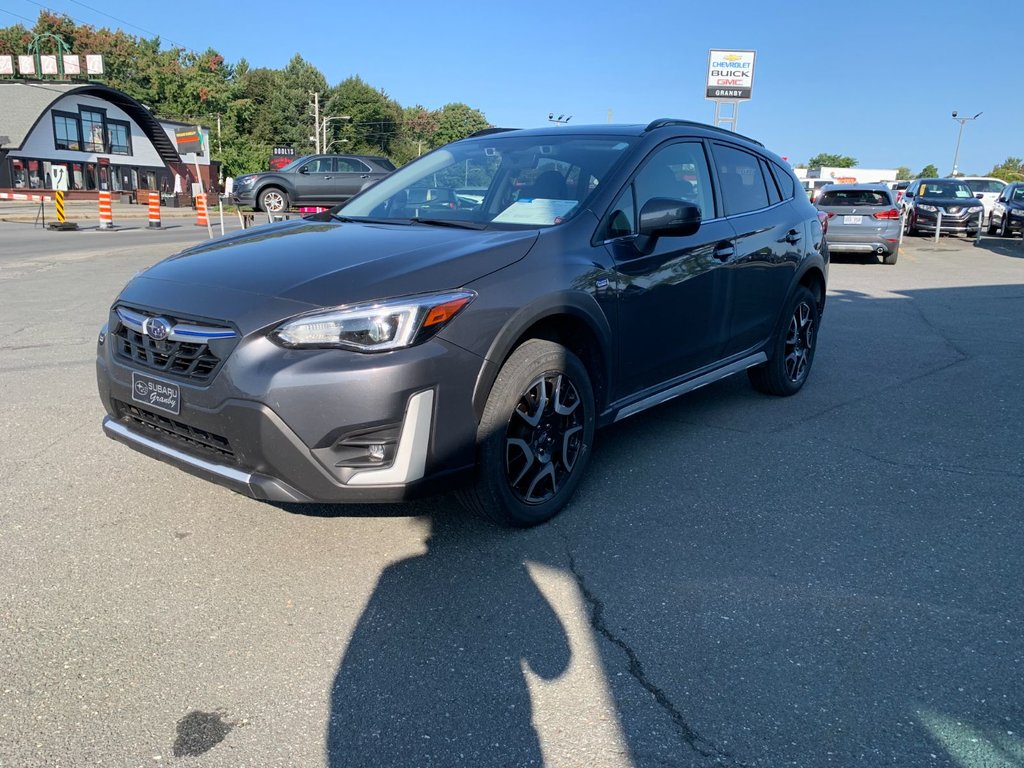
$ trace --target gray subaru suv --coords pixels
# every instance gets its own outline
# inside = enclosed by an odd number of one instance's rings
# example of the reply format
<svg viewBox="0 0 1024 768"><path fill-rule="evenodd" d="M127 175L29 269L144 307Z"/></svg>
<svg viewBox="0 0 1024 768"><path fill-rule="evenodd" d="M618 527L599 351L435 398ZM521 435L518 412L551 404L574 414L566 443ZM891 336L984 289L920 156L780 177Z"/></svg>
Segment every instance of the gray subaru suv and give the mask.
<svg viewBox="0 0 1024 768"><path fill-rule="evenodd" d="M527 526L546 521L566 505L584 475L597 429L732 374L746 371L755 389L777 395L794 395L809 377L826 293L828 254L819 218L787 165L757 142L707 125L663 118L646 125L484 131L439 149L393 173L331 214L259 227L190 248L135 276L116 299L98 339L97 373L107 435L142 453L254 498L277 502L381 502L455 489L466 506L504 525Z"/></svg>

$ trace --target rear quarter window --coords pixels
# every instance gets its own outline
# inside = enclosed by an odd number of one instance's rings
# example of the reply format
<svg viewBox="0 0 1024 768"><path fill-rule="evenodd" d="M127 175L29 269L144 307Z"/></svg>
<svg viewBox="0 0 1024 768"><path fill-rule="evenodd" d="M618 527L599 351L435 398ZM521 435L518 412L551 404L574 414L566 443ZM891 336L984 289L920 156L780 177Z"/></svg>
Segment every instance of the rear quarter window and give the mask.
<svg viewBox="0 0 1024 768"><path fill-rule="evenodd" d="M788 170L777 164L773 163L773 169L781 191L783 199L790 199L794 197L796 192L796 182L793 176Z"/></svg>

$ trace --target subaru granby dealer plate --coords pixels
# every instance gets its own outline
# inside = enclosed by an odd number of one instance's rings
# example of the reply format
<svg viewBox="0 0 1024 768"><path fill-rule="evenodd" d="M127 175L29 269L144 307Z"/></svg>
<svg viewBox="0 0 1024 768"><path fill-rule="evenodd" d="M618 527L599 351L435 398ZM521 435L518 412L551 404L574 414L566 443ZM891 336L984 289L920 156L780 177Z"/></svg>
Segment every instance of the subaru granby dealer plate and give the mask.
<svg viewBox="0 0 1024 768"><path fill-rule="evenodd" d="M136 402L177 415L180 410L180 390L177 384L164 381L133 371L132 376L132 399Z"/></svg>

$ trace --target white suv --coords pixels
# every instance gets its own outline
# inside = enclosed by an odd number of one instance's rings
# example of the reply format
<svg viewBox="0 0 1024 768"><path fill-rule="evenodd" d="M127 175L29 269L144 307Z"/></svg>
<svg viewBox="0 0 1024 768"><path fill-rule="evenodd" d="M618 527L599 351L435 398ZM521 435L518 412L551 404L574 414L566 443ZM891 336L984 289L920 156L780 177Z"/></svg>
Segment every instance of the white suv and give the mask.
<svg viewBox="0 0 1024 768"><path fill-rule="evenodd" d="M1006 185L1005 181L992 177L959 177L969 188L976 198L980 199L984 205L983 226L989 226L993 204Z"/></svg>

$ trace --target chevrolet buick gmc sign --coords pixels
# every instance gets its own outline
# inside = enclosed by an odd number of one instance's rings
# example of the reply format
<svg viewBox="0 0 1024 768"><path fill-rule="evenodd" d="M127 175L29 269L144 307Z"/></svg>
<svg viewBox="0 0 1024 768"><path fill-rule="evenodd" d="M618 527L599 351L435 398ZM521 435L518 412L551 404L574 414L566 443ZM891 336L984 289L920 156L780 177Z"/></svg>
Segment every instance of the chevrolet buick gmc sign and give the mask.
<svg viewBox="0 0 1024 768"><path fill-rule="evenodd" d="M709 55L709 62L706 92L706 98L716 100L746 100L751 98L755 51L721 50L710 50Z"/></svg>

